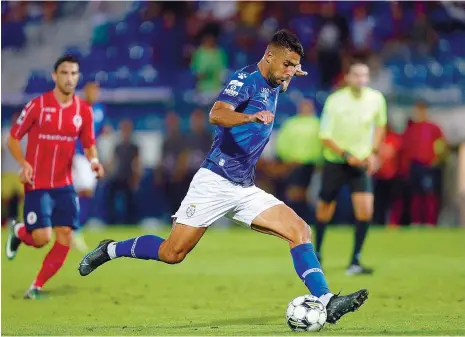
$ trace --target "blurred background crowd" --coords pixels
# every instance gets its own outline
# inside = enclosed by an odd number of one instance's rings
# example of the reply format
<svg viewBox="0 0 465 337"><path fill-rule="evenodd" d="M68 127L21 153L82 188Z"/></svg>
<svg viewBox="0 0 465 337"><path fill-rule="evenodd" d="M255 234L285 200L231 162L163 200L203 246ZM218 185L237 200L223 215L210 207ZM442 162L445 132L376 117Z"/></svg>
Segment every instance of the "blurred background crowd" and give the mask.
<svg viewBox="0 0 465 337"><path fill-rule="evenodd" d="M167 224L170 216L177 208L211 144L213 130L208 124L208 110L231 72L260 60L270 37L280 28L286 28L298 34L306 51L301 67L310 73L308 77L294 80L287 93L280 96L273 136L257 168L257 185L292 203L292 193L287 182L288 174L296 163L322 164L321 147L318 139L319 117L328 93L344 85L344 71L351 54L364 55L371 68L371 86L381 91L388 100L389 130L381 154L385 163L375 177L375 223L395 225L426 224L465 225L465 4L458 2L386 2L311 2L209 1L171 2L137 1L125 2L87 1L2 2L2 138L6 136L12 120L30 98L54 88L50 74L54 61L65 52L80 58L82 76L79 88L90 82L99 83L91 89L105 112L105 129L97 144L109 175L98 184L91 212L92 223ZM2 144L2 221L16 217L23 192L16 179L17 168ZM333 223L350 223L353 219L348 191L342 191ZM317 200L319 173L317 169L309 185L308 202L311 208Z"/></svg>

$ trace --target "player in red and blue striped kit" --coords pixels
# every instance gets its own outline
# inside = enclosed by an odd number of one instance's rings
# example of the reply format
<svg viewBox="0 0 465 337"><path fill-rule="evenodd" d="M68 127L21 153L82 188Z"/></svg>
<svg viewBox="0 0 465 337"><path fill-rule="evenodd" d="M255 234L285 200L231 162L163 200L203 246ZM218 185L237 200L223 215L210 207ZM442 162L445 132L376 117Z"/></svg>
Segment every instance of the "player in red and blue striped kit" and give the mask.
<svg viewBox="0 0 465 337"><path fill-rule="evenodd" d="M9 149L21 168L20 178L25 187L24 223L17 223L12 226L6 245L6 253L8 260L14 258L21 243L38 248L44 247L52 239L52 227L57 240L45 258L39 273L26 293L25 298L35 299L40 297L42 287L62 266L69 252L72 236L72 230L79 228L79 205L78 198L73 186L71 168L77 140L80 139L85 149L86 157L91 163L93 170L99 178L103 176L103 167L99 162L95 145L92 110L89 105L74 93L79 77L79 62L72 56L63 56L56 61L52 76L56 85L54 89L34 99L26 105L16 123L12 128L8 140ZM21 148L20 141L27 133L28 137L27 147L25 157Z"/></svg>

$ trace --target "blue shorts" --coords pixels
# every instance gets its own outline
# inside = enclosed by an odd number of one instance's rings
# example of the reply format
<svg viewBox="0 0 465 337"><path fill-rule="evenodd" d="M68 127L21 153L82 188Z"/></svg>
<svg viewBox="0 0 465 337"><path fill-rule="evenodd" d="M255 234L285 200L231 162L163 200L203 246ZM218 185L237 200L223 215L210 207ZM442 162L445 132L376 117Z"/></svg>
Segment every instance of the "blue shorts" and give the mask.
<svg viewBox="0 0 465 337"><path fill-rule="evenodd" d="M24 217L27 230L31 232L36 229L49 227L62 226L70 227L74 229L79 229L79 200L73 186L72 185L59 188L38 190L26 192L25 196L24 213Z"/></svg>

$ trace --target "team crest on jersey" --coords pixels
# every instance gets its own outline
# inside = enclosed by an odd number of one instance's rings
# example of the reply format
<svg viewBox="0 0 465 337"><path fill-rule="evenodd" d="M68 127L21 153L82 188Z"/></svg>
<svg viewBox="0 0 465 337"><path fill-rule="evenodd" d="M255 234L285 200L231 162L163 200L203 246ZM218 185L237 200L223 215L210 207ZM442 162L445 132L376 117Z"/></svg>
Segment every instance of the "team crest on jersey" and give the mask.
<svg viewBox="0 0 465 337"><path fill-rule="evenodd" d="M235 97L238 96L239 91L243 85L244 83L237 80L231 80L224 91L225 94Z"/></svg>
<svg viewBox="0 0 465 337"><path fill-rule="evenodd" d="M35 224L37 221L37 214L34 212L29 212L26 217L27 221L28 224L31 225Z"/></svg>
<svg viewBox="0 0 465 337"><path fill-rule="evenodd" d="M192 217L195 213L196 210L196 206L194 205L190 205L186 210L186 214L188 218Z"/></svg>
<svg viewBox="0 0 465 337"><path fill-rule="evenodd" d="M73 118L73 123L74 125L77 129L81 127L82 123L82 117L79 115L75 115Z"/></svg>
<svg viewBox="0 0 465 337"><path fill-rule="evenodd" d="M238 76L239 79L245 79L247 76L247 74L245 73L239 73Z"/></svg>

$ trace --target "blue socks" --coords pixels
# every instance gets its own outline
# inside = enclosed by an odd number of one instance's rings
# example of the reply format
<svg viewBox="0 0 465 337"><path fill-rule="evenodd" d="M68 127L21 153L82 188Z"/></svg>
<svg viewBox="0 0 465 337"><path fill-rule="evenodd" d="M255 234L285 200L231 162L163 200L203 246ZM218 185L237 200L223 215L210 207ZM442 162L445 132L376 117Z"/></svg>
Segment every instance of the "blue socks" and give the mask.
<svg viewBox="0 0 465 337"><path fill-rule="evenodd" d="M293 260L295 269L298 275L303 281L313 296L319 297L330 292L324 275L321 269L321 266L316 256L313 245L310 243L306 243L297 246L290 250Z"/></svg>
<svg viewBox="0 0 465 337"><path fill-rule="evenodd" d="M127 257L146 260L159 260L158 252L161 244L165 241L164 239L154 235L144 235L124 241L110 243L108 246L108 253L111 258L123 257Z"/></svg>

